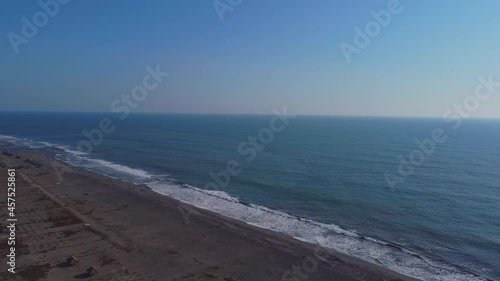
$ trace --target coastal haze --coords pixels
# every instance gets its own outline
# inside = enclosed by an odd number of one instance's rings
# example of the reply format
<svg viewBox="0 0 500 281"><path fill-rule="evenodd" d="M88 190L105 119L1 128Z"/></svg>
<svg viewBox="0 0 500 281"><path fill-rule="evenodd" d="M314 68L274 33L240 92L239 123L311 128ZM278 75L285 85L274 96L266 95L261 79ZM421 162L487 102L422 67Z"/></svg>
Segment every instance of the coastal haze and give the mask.
<svg viewBox="0 0 500 281"><path fill-rule="evenodd" d="M6 36L0 50L4 67L0 68L0 142L1 226L7 229L0 240L7 266L1 267L0 280L249 280L384 280L477 281L500 280L500 157L500 83L498 37L492 36L499 4L495 1L367 1L228 1L91 1L43 0L37 3L8 2L0 29Z"/></svg>
<svg viewBox="0 0 500 281"><path fill-rule="evenodd" d="M350 1L252 1L241 0L195 1L125 1L97 2L62 1L44 24L39 27L34 23L41 21L34 15L45 10L41 5L9 0L1 13L0 32L5 35L0 46L0 56L3 66L0 70L1 94L7 96L0 105L0 110L59 111L109 111L112 102L142 83L146 67L160 65L161 70L172 74L133 110L137 112L252 113L268 114L274 107L288 106L291 111L300 114L325 115L429 116L440 117L449 107L474 93L478 77L492 75L495 81L499 81L500 74L497 62L500 56L495 48L500 42L494 31L498 23L496 11L500 8L498 1L486 0L479 4L469 1L412 1L408 0ZM500 99L492 98L475 113L475 117L499 118Z"/></svg>

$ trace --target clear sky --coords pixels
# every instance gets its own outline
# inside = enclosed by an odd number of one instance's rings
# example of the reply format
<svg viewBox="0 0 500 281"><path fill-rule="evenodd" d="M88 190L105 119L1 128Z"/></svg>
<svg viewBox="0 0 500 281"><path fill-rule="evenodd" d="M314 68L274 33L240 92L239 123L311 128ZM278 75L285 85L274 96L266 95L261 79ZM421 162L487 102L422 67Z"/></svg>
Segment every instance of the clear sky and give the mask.
<svg viewBox="0 0 500 281"><path fill-rule="evenodd" d="M339 45L343 42L354 45L355 27L363 29L373 18L371 11L387 10L388 0L335 1L331 0L302 1L290 0L244 0L220 19L211 0L145 1L74 1L59 7L59 11L27 43L18 45L19 53L15 53L8 37L9 32L22 36L23 16L33 21L33 15L42 8L36 1L7 0L0 12L0 32L3 36L0 45L0 110L87 111L109 111L113 101L142 83L146 66L160 65L161 71L168 71L170 76L142 102L136 110L150 112L225 113L270 113L272 108L285 106L297 114L440 116L449 108L474 92L480 76L492 75L494 81L500 81L500 1L492 0L477 1L461 0L420 1L401 0L402 12L392 15L391 21L347 62ZM474 112L474 117L500 117L500 88ZM225 4L231 0L219 0Z"/></svg>

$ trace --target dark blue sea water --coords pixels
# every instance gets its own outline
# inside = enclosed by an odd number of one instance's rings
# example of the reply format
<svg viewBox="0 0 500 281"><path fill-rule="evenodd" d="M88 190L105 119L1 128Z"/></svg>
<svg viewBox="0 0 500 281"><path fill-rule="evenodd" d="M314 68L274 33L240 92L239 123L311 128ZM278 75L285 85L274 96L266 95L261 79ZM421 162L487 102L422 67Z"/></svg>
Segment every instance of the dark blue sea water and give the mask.
<svg viewBox="0 0 500 281"><path fill-rule="evenodd" d="M426 280L500 280L500 120L467 120L454 130L454 123L438 119L331 117L298 116L285 122L270 115L214 115L132 114L122 121L117 115L98 113L0 113L0 139L17 143L12 149L34 149L85 168L133 182L148 184L155 191L204 208L259 226L277 231L385 266L399 272ZM418 152L416 142L431 138L436 130L447 135L446 141L425 146ZM108 118L114 128L112 133L103 133L102 143L96 132L103 118ZM400 176L398 167L411 156L414 164L403 165L403 173L413 169L412 175ZM95 144L81 142L88 139L81 130L94 130ZM387 174L399 182L390 187L386 179Z"/></svg>

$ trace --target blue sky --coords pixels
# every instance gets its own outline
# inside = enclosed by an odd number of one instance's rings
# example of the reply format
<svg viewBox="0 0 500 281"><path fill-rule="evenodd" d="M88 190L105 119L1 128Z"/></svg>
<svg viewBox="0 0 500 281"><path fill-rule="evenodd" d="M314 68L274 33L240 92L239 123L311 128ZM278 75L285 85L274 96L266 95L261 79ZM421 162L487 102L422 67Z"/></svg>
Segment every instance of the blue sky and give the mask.
<svg viewBox="0 0 500 281"><path fill-rule="evenodd" d="M401 0L402 13L392 16L391 21L348 63L338 45L342 42L353 44L356 27L362 28L374 18L369 12L387 9L388 1L361 0L357 1L284 1L244 0L220 20L211 0L187 1L72 1L59 7L58 13L26 44L19 45L19 53L15 54L7 36L11 32L22 35L22 16L31 19L41 8L37 2L8 0L0 13L0 33L4 35L0 45L0 110L93 111L109 111L112 102L141 83L147 65L159 65L171 75L142 102L136 111L206 113L270 113L273 108L287 106L292 112L300 114L411 116L441 116L446 110L473 93L480 76L492 75L494 81L500 81L500 39L498 35L500 2L492 0L479 1L451 0L433 1ZM473 117L500 117L500 88L473 113Z"/></svg>

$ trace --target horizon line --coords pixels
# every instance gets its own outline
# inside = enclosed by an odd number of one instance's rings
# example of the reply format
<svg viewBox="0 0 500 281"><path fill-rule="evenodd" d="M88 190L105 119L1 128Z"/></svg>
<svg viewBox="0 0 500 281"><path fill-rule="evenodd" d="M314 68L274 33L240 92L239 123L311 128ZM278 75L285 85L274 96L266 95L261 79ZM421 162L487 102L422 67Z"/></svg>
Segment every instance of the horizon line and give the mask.
<svg viewBox="0 0 500 281"><path fill-rule="evenodd" d="M310 114L306 113L304 114L298 113L300 114L289 114L291 115L309 117L335 117L368 118L397 118L420 119L443 119L443 116L429 116L407 115L360 115L338 114ZM139 111L135 112L130 112L130 114L155 114L162 115L160 114L169 115L260 115L265 116L269 115L273 115L273 113L259 113L245 112L241 113L209 112L167 112L145 111ZM59 113L102 114L120 114L115 112L107 111L78 111L56 110L53 111L49 110L0 110L0 113ZM477 119L500 120L500 117L472 117L465 117L462 119Z"/></svg>

